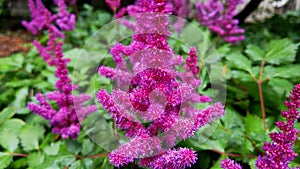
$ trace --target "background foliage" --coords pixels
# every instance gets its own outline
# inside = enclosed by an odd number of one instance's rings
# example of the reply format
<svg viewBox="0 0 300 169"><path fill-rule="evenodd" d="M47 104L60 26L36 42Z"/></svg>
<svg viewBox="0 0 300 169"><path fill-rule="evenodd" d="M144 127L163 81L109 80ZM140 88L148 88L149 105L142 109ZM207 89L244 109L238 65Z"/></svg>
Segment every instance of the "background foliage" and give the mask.
<svg viewBox="0 0 300 169"><path fill-rule="evenodd" d="M294 85L300 82L300 50L299 46L300 34L300 11L290 11L281 15L276 15L267 21L242 25L246 28L246 40L240 44L232 46L223 42L216 36L195 22L191 23L203 30L209 39L216 47L218 54L222 59L224 66L224 71L227 81L226 115L216 124L216 130L212 133L207 133L203 130L199 130L194 138L180 142L178 146L192 147L197 151L199 159L193 168L210 169L219 168L220 160L226 157L234 158L246 168L254 168L256 158L263 152L261 148L264 142L270 140L268 134L276 129L273 123L281 118L280 110L284 109L283 103ZM15 53L0 59L0 168L95 168L106 169L115 168L108 163L107 152L96 145L85 133L81 132L78 140L62 140L56 135L52 134L48 122L40 117L33 114L26 108L26 104L33 99L33 95L38 92L46 93L54 89L55 80L54 69L46 65L33 46L29 43L25 45L31 49L26 53ZM110 13L100 10L96 10L85 3L79 13L75 31L69 32L66 39L67 43L64 47L65 55L75 60L76 53L85 51L87 55L94 55L93 51L81 48L90 36L94 32L113 19ZM93 89L104 88L109 89L111 85L110 81L95 76L91 80L87 80L86 72L94 68L89 65L83 65L79 76L73 77L74 82L87 89L87 94L93 94ZM179 53L186 53L185 47L178 40L170 39L170 45ZM209 80L204 70L201 76L202 83L201 92L208 92ZM264 101L266 118L262 119L259 84L261 84ZM114 67L111 57L106 57L101 63ZM300 160L298 156L292 165L300 167ZM295 152L300 152L299 139L295 145ZM69 68L72 72L75 63L71 63ZM40 41L45 41L45 36L41 34ZM198 46L204 48L204 42ZM300 123L295 126L300 130ZM106 114L103 109L99 113ZM134 168L133 164L126 168ZM264 120L267 124L264 130ZM111 32L107 31L108 38ZM109 115L104 117L110 119Z"/></svg>

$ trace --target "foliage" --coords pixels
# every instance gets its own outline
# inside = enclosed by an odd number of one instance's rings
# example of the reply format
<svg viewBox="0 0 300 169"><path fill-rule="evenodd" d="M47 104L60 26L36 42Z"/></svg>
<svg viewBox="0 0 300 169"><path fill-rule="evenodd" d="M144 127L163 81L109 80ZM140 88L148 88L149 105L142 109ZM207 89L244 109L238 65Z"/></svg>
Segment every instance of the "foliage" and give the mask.
<svg viewBox="0 0 300 169"><path fill-rule="evenodd" d="M299 11L291 11L285 14L278 15L264 22L245 25L245 41L234 46L218 42L217 38L212 37L209 31L198 25L195 21L191 22L202 30L212 43L216 46L216 50L221 58L224 65L224 74L227 80L227 90L226 113L224 117L208 126L197 131L194 137L180 142L177 146L193 148L197 152L199 159L193 168L210 169L219 168L222 159L229 158L234 159L246 168L255 168L255 159L264 152L261 148L265 141L270 141L268 134L277 130L275 127L274 122L282 119L280 112L283 108L283 102L295 84L300 82L299 39L299 22L300 15ZM29 112L26 108L26 104L33 99L33 94L37 92L46 93L53 90L56 79L53 75L54 69L46 65L34 47L29 44L25 44L31 47L28 53L16 53L0 59L0 168L90 168L111 169L115 168L109 162L106 150L102 149L82 131L77 140L68 139L63 140L51 132L49 122ZM73 32L66 34L65 56L73 59L67 69L73 72L75 63L80 69L78 76L72 76L72 80L81 87L85 89L87 94L93 94L93 89L111 89L111 81L94 76L90 80L86 73L95 68L90 65L88 61L80 58L76 62L78 53L88 56L95 56L99 50L94 50L84 45L91 34L112 20L113 16L106 12L94 9L90 6L84 4L84 9L79 12L76 28ZM211 85L205 67L200 75L202 83L198 91L205 94L210 94L214 92L206 89ZM185 56L188 50L180 40L170 39L169 44L177 52ZM202 41L197 47L201 48L200 58L208 55L207 41ZM262 110L258 82L261 82L263 100L264 100L265 119L262 118ZM100 64L115 67L111 57L107 56L102 60ZM94 115L90 115L84 123L92 126L98 122ZM111 30L105 30L107 44L112 44L117 41L110 38ZM109 130L113 133L113 123L110 116L105 115L104 118L109 121ZM291 165L300 166L300 159L298 156ZM294 148L295 152L300 152L299 139ZM106 141L107 137L99 131L97 136ZM46 41L46 36L42 36L39 40L41 43ZM100 52L107 52L108 48L102 47ZM130 164L126 168L133 168L136 164ZM98 113L107 114L101 108ZM300 125L298 121L295 128L300 129ZM280 28L274 25L285 25ZM92 118L96 123L90 123ZM264 120L266 124L266 129L264 129ZM185 26L184 31L188 31Z"/></svg>

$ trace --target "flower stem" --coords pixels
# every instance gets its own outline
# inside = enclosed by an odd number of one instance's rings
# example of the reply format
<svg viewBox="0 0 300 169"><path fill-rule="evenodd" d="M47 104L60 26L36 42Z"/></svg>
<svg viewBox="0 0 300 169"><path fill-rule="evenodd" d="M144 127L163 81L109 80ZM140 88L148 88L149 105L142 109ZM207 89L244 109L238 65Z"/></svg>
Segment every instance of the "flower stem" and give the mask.
<svg viewBox="0 0 300 169"><path fill-rule="evenodd" d="M267 130L266 121L265 109L263 95L262 85L263 81L262 77L264 68L265 60L263 59L261 63L259 78L256 82L258 86L260 101L261 108L262 114L262 118L264 126L264 131L266 131Z"/></svg>

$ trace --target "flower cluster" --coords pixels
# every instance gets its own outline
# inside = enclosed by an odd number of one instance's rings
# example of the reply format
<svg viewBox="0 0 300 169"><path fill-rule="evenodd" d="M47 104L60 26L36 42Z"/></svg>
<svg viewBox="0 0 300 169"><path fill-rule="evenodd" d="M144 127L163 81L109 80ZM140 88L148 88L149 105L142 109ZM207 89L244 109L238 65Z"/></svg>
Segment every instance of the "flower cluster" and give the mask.
<svg viewBox="0 0 300 169"><path fill-rule="evenodd" d="M90 98L88 95L82 94L78 96L72 95L71 93L76 87L71 84L71 80L68 75L68 70L66 66L70 60L63 57L62 47L63 43L58 41L58 36L56 27L51 24L56 18L56 22L62 23L61 28L63 30L70 30L71 27L65 26L73 23L71 23L62 21L60 17L56 17L56 15L52 15L44 6L40 0L37 0L36 3L42 9L36 9L40 12L41 16L36 16L40 18L44 18L42 28L46 28L48 32L49 36L49 40L46 47L42 46L37 40L33 42L37 49L40 54L47 63L51 66L55 66L56 68L55 75L58 79L55 86L56 90L47 94L46 93L46 97L39 93L35 96L40 104L30 103L28 104L28 108L35 113L50 121L52 128L53 133L59 134L64 138L77 138L80 131L80 121L87 115L97 110L97 107L93 105L91 106L83 107L83 103L89 100ZM56 102L58 106L57 110L52 107L48 100L51 100ZM35 23L37 18L32 18L34 20L29 23ZM33 0L29 0L29 4L33 4ZM59 3L63 3L61 2L57 1ZM33 14L34 17L36 14Z"/></svg>
<svg viewBox="0 0 300 169"><path fill-rule="evenodd" d="M235 161L228 159L226 159L222 161L220 167L224 169L242 169L242 167L238 164L234 162Z"/></svg>
<svg viewBox="0 0 300 169"><path fill-rule="evenodd" d="M169 24L167 15L171 13L172 9L167 0L138 0L136 4L128 7L128 13L135 19L134 28L135 33L132 37L133 40L130 45L117 44L111 48L110 52L116 64L116 68L100 66L98 72L102 76L115 80L118 88L113 90L111 94L104 90L99 90L96 96L98 100L102 105L111 115L116 122L117 126L125 132L130 141L121 145L120 147L109 154L109 159L112 164L118 167L123 166L134 161L139 160L141 166L153 168L184 168L196 162L197 157L194 151L184 148L172 149L178 139L185 139L193 136L195 131L199 128L224 115L224 107L218 102L210 106L203 110L196 109L193 105L197 103L211 102L211 98L201 95L196 92L196 88L200 85L200 81L194 77L200 72L197 66L197 53L195 48L191 48L185 64L183 57L175 55L169 46L167 41L167 37L170 33L168 28ZM184 64L184 72L177 71L175 68ZM129 67L126 58L131 65Z"/></svg>
<svg viewBox="0 0 300 169"><path fill-rule="evenodd" d="M58 14L51 14L51 13L44 5L41 0L29 0L29 7L31 14L32 19L30 22L24 21L22 21L23 26L25 26L32 34L36 34L40 31L46 29L50 26L52 30L57 34L55 35L64 38L64 34L60 31L63 30L73 30L75 27L75 15L68 12L66 8L66 5L64 0L57 0L53 1L58 5L59 10ZM56 21L57 25L59 26L60 30L53 24L50 24L54 21Z"/></svg>
<svg viewBox="0 0 300 169"><path fill-rule="evenodd" d="M207 4L203 3L197 3L196 6L197 12L197 16L199 21L203 26L207 26L211 31L215 32L227 42L234 44L245 39L244 33L244 29L239 28L238 25L238 20L233 18L236 14L236 8L239 3L241 3L241 0L230 0L223 2L225 3L220 2L220 0L209 0Z"/></svg>
<svg viewBox="0 0 300 169"><path fill-rule="evenodd" d="M294 88L290 95L290 100L284 102L288 110L282 112L282 117L286 118L286 122L280 121L276 122L276 126L282 131L280 132L274 132L270 134L271 141L270 143L266 142L262 148L265 152L264 157L259 156L256 162L256 167L259 169L289 169L289 164L297 155L293 150L293 144L297 137L298 130L294 128L295 123L299 117L298 109L300 108L300 83L294 87Z"/></svg>

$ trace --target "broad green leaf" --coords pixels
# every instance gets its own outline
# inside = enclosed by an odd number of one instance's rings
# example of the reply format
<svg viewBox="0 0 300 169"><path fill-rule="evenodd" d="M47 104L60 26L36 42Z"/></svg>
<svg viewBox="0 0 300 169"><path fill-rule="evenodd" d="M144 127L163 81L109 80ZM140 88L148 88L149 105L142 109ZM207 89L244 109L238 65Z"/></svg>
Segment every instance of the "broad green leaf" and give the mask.
<svg viewBox="0 0 300 169"><path fill-rule="evenodd" d="M48 155L56 155L59 151L61 143L62 142L55 142L57 143L52 143L48 146L44 148L44 152Z"/></svg>
<svg viewBox="0 0 300 169"><path fill-rule="evenodd" d="M238 79L242 81L254 81L250 74L243 71L237 70L233 70L229 72L232 78Z"/></svg>
<svg viewBox="0 0 300 169"><path fill-rule="evenodd" d="M255 45L251 44L249 44L246 49L245 52L253 61L261 61L263 59L264 55L264 51L262 49Z"/></svg>
<svg viewBox="0 0 300 169"><path fill-rule="evenodd" d="M1 58L0 59L0 72L4 73L5 72L13 71L17 70L22 67L22 65L24 61L24 57L23 55L19 53L20 54L16 54L9 57Z"/></svg>
<svg viewBox="0 0 300 169"><path fill-rule="evenodd" d="M95 146L95 144L88 139L85 139L83 142L82 149L82 153L84 156L87 155L94 150Z"/></svg>
<svg viewBox="0 0 300 169"><path fill-rule="evenodd" d="M36 168L44 162L45 156L40 152L35 152L30 154L29 153L28 160L28 164L30 168Z"/></svg>
<svg viewBox="0 0 300 169"><path fill-rule="evenodd" d="M225 114L221 119L221 120L223 123L225 128L230 129L238 127L239 128L244 129L244 126L242 118L240 114L239 114L235 111L229 108L226 108L226 110Z"/></svg>
<svg viewBox="0 0 300 169"><path fill-rule="evenodd" d="M21 130L20 136L19 136L24 150L27 151L35 150L39 149L39 139L43 136L45 131L44 128L38 125L34 125L26 124L28 125L24 125Z"/></svg>
<svg viewBox="0 0 300 169"><path fill-rule="evenodd" d="M76 140L70 139L66 140L66 142L67 148L70 153L77 154L80 152L82 147L80 143Z"/></svg>
<svg viewBox="0 0 300 169"><path fill-rule="evenodd" d="M211 140L209 139L204 142L200 142L198 139L192 138L187 140L189 146L190 146L194 149L198 151L203 150L213 150L211 149L216 150L222 152L226 151L225 150L221 141L222 140Z"/></svg>
<svg viewBox="0 0 300 169"><path fill-rule="evenodd" d="M291 90L293 89L294 85L292 83L285 79L276 78L272 78L268 83L273 89L274 90L275 90L281 97L284 93L286 97L288 97Z"/></svg>
<svg viewBox="0 0 300 169"><path fill-rule="evenodd" d="M73 163L72 164L69 168L70 169L82 169L82 167L80 161L76 161Z"/></svg>
<svg viewBox="0 0 300 169"><path fill-rule="evenodd" d="M19 108L23 106L25 106L26 97L28 96L28 88L26 87L24 87L22 88L18 90L17 89L15 96L16 94L16 99L14 100L12 104L16 107Z"/></svg>
<svg viewBox="0 0 300 169"><path fill-rule="evenodd" d="M272 40L267 50L268 51L266 55L266 62L273 64L289 63L295 61L296 51L299 44L293 44L290 40L286 39L283 39L279 40Z"/></svg>
<svg viewBox="0 0 300 169"><path fill-rule="evenodd" d="M259 117L255 115L253 115L248 113L245 119L245 129L246 133L262 133L264 132L263 123L262 119Z"/></svg>
<svg viewBox="0 0 300 169"><path fill-rule="evenodd" d="M18 148L19 141L18 137L17 137L20 131L20 128L25 124L22 120L18 119L10 119L2 124L0 128L0 145L4 148L11 152L12 152Z"/></svg>
<svg viewBox="0 0 300 169"><path fill-rule="evenodd" d="M251 61L246 57L240 53L239 52L236 52L232 53L226 56L227 61L228 65L232 66L232 67L236 68L250 72L251 66Z"/></svg>
<svg viewBox="0 0 300 169"><path fill-rule="evenodd" d="M92 168L93 162L93 160L88 158L86 158L81 161L81 162L83 166L85 166L86 169Z"/></svg>
<svg viewBox="0 0 300 169"><path fill-rule="evenodd" d="M14 107L8 107L3 110L2 111L0 114L0 125L6 121L7 120L11 118L16 112L16 108Z"/></svg>
<svg viewBox="0 0 300 169"><path fill-rule="evenodd" d="M4 153L0 152L0 169L3 169L7 168L8 165L12 162L13 158L12 156L6 153Z"/></svg>
<svg viewBox="0 0 300 169"><path fill-rule="evenodd" d="M275 72L275 75L274 73L273 77L288 78L294 78L296 81L296 79L300 80L300 64L292 64L294 65L282 66L274 68Z"/></svg>

